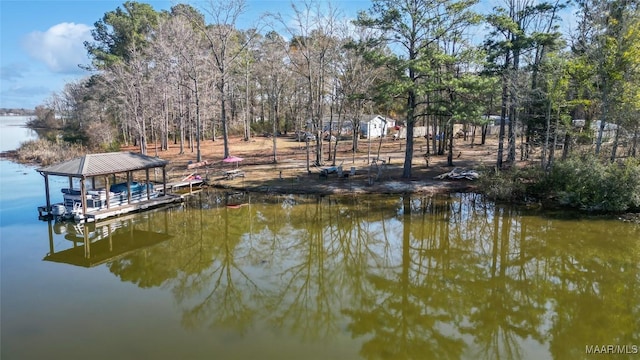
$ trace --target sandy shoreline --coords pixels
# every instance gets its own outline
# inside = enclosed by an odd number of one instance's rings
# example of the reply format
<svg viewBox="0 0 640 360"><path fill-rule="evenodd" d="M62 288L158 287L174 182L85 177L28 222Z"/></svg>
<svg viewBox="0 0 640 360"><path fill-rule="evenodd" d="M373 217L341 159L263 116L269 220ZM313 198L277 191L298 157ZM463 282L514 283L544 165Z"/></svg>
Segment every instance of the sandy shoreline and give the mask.
<svg viewBox="0 0 640 360"><path fill-rule="evenodd" d="M328 195L335 194L339 195L354 194L392 194L415 193L436 193L467 192L476 190L472 183L466 180L458 181L415 179L410 180L394 179L380 180L369 186L365 177L359 178L357 174L353 179L328 179L315 181L303 177L296 179L269 180L264 183L241 179L227 180L217 179L209 180L208 185L216 188L255 192L285 194L313 194Z"/></svg>
<svg viewBox="0 0 640 360"><path fill-rule="evenodd" d="M339 143L335 164L342 167L344 173L349 173L353 167L356 175L340 178L334 173L324 177L320 176L320 169L334 165L334 161L328 159L328 148L324 153L324 166L310 165L307 173L306 145L287 137L278 138L277 151L277 163L273 163L273 154L272 139L257 137L248 142L232 137L229 142L230 154L244 158L239 164L222 163L222 141L206 141L202 149L202 158L211 164L199 169L188 170L187 167L194 154L188 151L181 155L172 145L168 151L158 153L160 157L170 161L169 172L172 181L179 180L192 174L197 174L208 180L209 186L232 190L286 194L356 194L379 193L383 194L412 193L439 193L476 191L475 182L466 180L436 180L435 176L451 171L452 167L446 166L446 156L429 156L429 167L425 162L426 139L417 139L414 151L412 174L410 179L402 178L402 169L404 158L404 143L390 140L384 140L380 149L380 156L385 162L378 177L378 167L372 164L373 157L377 152L377 147L369 151L367 142L361 142L360 152L353 154L350 142ZM476 146L472 149L469 144L461 144L457 150L462 153L462 147L468 147L465 151L471 159L464 159L462 155L453 164L461 168L478 168L489 163L490 145ZM224 172L237 167L246 175L229 180L225 178Z"/></svg>

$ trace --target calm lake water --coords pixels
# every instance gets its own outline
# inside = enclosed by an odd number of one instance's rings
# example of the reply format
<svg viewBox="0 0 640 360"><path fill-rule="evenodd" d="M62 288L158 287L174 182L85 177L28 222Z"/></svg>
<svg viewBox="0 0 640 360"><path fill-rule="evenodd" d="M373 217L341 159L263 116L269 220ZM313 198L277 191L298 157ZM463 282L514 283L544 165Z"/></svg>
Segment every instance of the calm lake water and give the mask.
<svg viewBox="0 0 640 360"><path fill-rule="evenodd" d="M616 345L617 358L639 358L640 338L640 227L610 218L574 216L496 205L475 194L335 197L266 196L210 191L193 196L182 205L82 227L38 221L36 207L44 204L44 180L34 169L0 160L1 359L499 359L600 359L604 356L585 353L590 346ZM67 180L52 178L52 194L57 197Z"/></svg>
<svg viewBox="0 0 640 360"><path fill-rule="evenodd" d="M24 116L0 116L0 152L4 151L13 150L19 147L22 142L29 140L36 139L37 137L35 131L28 129L23 125L32 117Z"/></svg>

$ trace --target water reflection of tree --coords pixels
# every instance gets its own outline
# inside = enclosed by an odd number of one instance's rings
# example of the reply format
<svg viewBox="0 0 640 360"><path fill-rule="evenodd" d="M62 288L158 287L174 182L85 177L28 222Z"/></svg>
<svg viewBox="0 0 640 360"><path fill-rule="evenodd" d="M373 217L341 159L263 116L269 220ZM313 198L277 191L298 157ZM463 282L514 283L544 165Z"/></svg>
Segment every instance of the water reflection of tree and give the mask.
<svg viewBox="0 0 640 360"><path fill-rule="evenodd" d="M248 298L254 293L260 293L259 288L239 264L240 258L237 253L236 249L249 225L251 219L249 207L233 208L221 206L205 216L200 210L200 224L197 232L202 240L201 247L211 247L213 253L209 255L198 269L181 278L178 286L174 287L174 293L180 304L189 299L189 305L185 307L183 314L183 324L189 328L197 326L203 322L208 322L212 325L228 327L242 333L250 326L260 304L255 303L256 297ZM187 293L190 298L186 298Z"/></svg>
<svg viewBox="0 0 640 360"><path fill-rule="evenodd" d="M370 221L380 221L382 214L388 213L392 205L359 200L355 198L342 198L320 197L313 203L298 204L295 208L292 223L295 230L281 241L282 250L286 249L287 259L276 274L279 284L275 286L277 290L269 311L270 315L268 320L272 326L288 330L307 339L328 339L342 333L344 326L340 309L369 293L363 280L367 266L371 263L379 263L383 261L376 248L380 247L381 232L367 227Z"/></svg>
<svg viewBox="0 0 640 360"><path fill-rule="evenodd" d="M164 223L157 217L150 217L147 225L151 228L168 227L168 232L173 236L171 241L115 261L110 264L110 270L125 280L134 282L142 287L166 285L171 288L178 304L183 307L183 325L187 328L198 327L207 323L232 327L236 330L242 331L251 324L251 319L256 310L253 302L246 298L258 288L239 263L243 258L238 249L246 230L251 228L252 218L249 206L231 210L224 205L224 194L215 192L203 192L188 198L187 206L166 210Z"/></svg>
<svg viewBox="0 0 640 360"><path fill-rule="evenodd" d="M468 319L469 325L464 328L464 332L473 335L475 341L479 346L479 358L522 359L520 343L528 337L542 343L542 336L540 327L545 310L540 292L541 288L536 290L535 267L528 267L530 257L527 253L527 241L526 228L521 221L519 214L511 208L495 207L492 214L493 230L491 236L490 254L483 254L477 263L486 265L482 270L477 272L475 281L470 285L474 294L472 305L473 310Z"/></svg>
<svg viewBox="0 0 640 360"><path fill-rule="evenodd" d="M161 286L170 282L174 283L179 274L190 274L197 273L211 264L211 254L213 249L203 240L202 231L196 232L191 232L203 223L202 214L198 205L203 203L202 199L198 197L191 198L195 205L191 206L170 208L160 212L152 212L139 214L136 223L131 225L131 230L135 227L141 227L147 230L162 229L171 236L171 240L113 261L108 264L110 270L125 281L129 281L143 287ZM178 284L178 289L182 285Z"/></svg>
<svg viewBox="0 0 640 360"><path fill-rule="evenodd" d="M346 291L346 284L339 284L346 277L337 261L339 248L348 231L344 232L344 220L351 217L339 215L341 207L327 199L319 199L314 204L304 200L294 206L286 205L290 200L284 198L279 206L274 206L270 203L253 205L231 210L227 208L213 209L213 215L208 214L198 234L215 234L215 238L205 236L200 247L204 250L217 242L216 247L204 252L204 259L214 259L199 266L197 261L189 261L189 268L195 265L198 269L189 270L175 281L174 293L179 304L185 308L184 317L185 325L194 326L207 323L213 326L224 326L235 322L238 331L242 331L259 317L281 328L289 328L294 333L305 333L310 339L335 335L339 327L339 310L335 305ZM197 216L186 216L192 221ZM290 223L282 220L287 218L291 218ZM194 225L189 225L192 233Z"/></svg>
<svg viewBox="0 0 640 360"><path fill-rule="evenodd" d="M459 289L444 283L442 275L456 271L450 261L442 261L450 247L448 238L435 238L441 241L429 241L429 236L418 238L412 237L414 216L413 209L414 204L407 195L403 200L401 221L402 227L401 261L393 272L385 273L372 268L368 279L373 285L373 290L368 299L352 309L345 309L344 312L351 320L349 328L354 336L370 336L361 348L361 355L366 358L400 358L404 359L437 358L459 358L463 350L464 344L462 340L446 329L448 324L455 323L456 314L463 313L456 306L455 298L460 298ZM433 202L426 204L430 199L422 199L423 214L429 213L433 214L443 210L444 205ZM433 221L434 231L449 234L444 230L437 230L438 226L446 227L446 222ZM420 233L423 226L417 226Z"/></svg>
<svg viewBox="0 0 640 360"><path fill-rule="evenodd" d="M572 229L569 236L564 235L557 241L549 241L547 247L549 262L549 279L553 279L551 295L555 304L555 313L549 333L550 339L550 350L554 358L563 359L584 357L586 346L618 345L628 346L640 344L640 267L639 262L640 244L637 240L640 236L639 229L628 226L609 227L609 223L596 219L583 222L580 227L575 227L575 222L553 221L553 231L559 234L567 234L566 229L570 225ZM637 358L638 354L624 353L612 356L616 358Z"/></svg>
<svg viewBox="0 0 640 360"><path fill-rule="evenodd" d="M578 230L562 228L562 220L529 218L519 211L490 204L473 194L454 194L447 199L431 196L352 198L309 198L273 197L236 209L225 208L223 196L210 191L191 198L187 206L166 212L166 220L152 215L143 226L154 228L167 225L173 240L112 262L110 269L123 279L143 287L162 286L172 289L177 304L183 311L184 327L224 327L241 334L259 322L309 340L328 339L347 332L363 339L361 354L367 358L459 358L464 356L486 358L521 358L523 341L544 342L542 334L549 334L550 352L557 358L574 358L583 355L585 343L638 344L640 301L638 293L640 244L630 241L635 234L612 233L599 239L589 238L598 228L588 224ZM574 238L559 238L554 234L573 234ZM616 241L617 236L628 240Z"/></svg>
<svg viewBox="0 0 640 360"><path fill-rule="evenodd" d="M292 331L306 338L312 338L325 337L337 330L334 325L335 321L330 302L332 298L331 293L335 290L330 282L331 269L326 264L327 255L325 249L323 226L326 221L324 208L327 206L322 204L322 198L318 198L316 204L303 206L305 211L301 214L301 220L308 225L307 230L299 232L297 236L286 241L286 246L290 254L296 254L291 258L291 263L280 271L277 275L282 281L282 286L278 288L271 306L271 313L270 322L279 328L285 328L290 327Z"/></svg>

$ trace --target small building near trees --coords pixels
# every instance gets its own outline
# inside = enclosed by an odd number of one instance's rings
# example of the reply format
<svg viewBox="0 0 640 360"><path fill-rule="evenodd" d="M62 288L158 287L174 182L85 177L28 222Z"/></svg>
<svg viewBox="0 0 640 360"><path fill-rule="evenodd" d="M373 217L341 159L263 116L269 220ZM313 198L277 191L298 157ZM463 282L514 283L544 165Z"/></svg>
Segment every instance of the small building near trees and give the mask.
<svg viewBox="0 0 640 360"><path fill-rule="evenodd" d="M375 138L386 137L389 132L391 128L395 127L395 120L379 115L363 115L360 120L360 134L365 138Z"/></svg>
<svg viewBox="0 0 640 360"><path fill-rule="evenodd" d="M357 120L360 126L359 133L361 137L368 138L368 137L375 138L384 137L388 135L390 130L396 125L396 120L377 114L365 114L360 116ZM352 136L354 131L354 123L355 117L351 115L344 115L341 120L336 117L332 119L329 117L324 117L322 123L322 132L327 134L331 128L331 134L334 136ZM309 131L315 131L311 121L307 121L306 128Z"/></svg>

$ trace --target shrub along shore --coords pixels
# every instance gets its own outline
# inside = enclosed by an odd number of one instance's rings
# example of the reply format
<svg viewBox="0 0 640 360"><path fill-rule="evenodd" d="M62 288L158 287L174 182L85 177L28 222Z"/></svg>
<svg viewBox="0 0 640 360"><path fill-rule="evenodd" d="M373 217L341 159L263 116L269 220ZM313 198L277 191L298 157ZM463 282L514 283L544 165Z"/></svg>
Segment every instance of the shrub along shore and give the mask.
<svg viewBox="0 0 640 360"><path fill-rule="evenodd" d="M558 161L550 171L545 171L538 167L531 166L499 172L485 172L479 185L479 190L493 200L500 201L537 201L547 205L567 207L589 212L611 213L635 212L640 211L640 160L635 158L628 158L624 161L610 162L599 159L592 155L571 157L564 161Z"/></svg>

